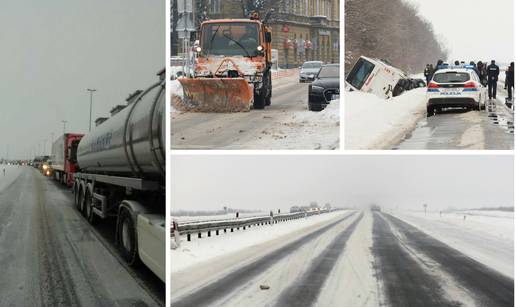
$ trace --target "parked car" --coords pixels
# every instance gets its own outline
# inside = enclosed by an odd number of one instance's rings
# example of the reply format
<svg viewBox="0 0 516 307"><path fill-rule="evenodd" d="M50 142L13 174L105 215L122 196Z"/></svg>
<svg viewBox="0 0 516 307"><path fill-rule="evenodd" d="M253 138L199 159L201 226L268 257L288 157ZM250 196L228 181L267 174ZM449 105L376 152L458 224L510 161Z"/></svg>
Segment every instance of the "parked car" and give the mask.
<svg viewBox="0 0 516 307"><path fill-rule="evenodd" d="M301 67L301 68L299 76L299 82L310 82L314 80L316 76L323 64L323 62L321 61L306 61Z"/></svg>
<svg viewBox="0 0 516 307"><path fill-rule="evenodd" d="M455 107L477 110L485 109L485 105L487 94L487 89L481 83L481 81L474 70L466 68L448 68L439 70L435 73L427 88L427 116L431 116L440 111L444 108Z"/></svg>
<svg viewBox="0 0 516 307"><path fill-rule="evenodd" d="M322 66L308 90L308 109L311 111L321 111L333 100L339 99L340 92L339 79L339 70L340 72L339 64L328 64Z"/></svg>

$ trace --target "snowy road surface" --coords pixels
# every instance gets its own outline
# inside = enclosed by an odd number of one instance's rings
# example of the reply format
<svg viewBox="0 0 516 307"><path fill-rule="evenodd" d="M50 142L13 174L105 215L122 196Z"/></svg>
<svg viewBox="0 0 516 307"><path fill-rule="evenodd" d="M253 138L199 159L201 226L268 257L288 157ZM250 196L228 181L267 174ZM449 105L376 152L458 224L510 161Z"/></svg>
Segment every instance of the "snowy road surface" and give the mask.
<svg viewBox="0 0 516 307"><path fill-rule="evenodd" d="M413 150L436 149L485 149L508 150L514 148L514 113L504 105L504 98L508 94L499 83L497 100L493 100L491 106L485 111L466 111L459 109L447 109L436 115L426 118L426 88L411 90L389 100L380 99L372 94L360 92L345 92L345 149L408 149Z"/></svg>
<svg viewBox="0 0 516 307"><path fill-rule="evenodd" d="M17 174L9 185L0 190L0 306L164 306L164 284L146 268L130 268L124 264L117 254L111 240L113 223L102 223L98 229L93 229L81 215L73 208L72 193L49 178L43 177L36 169L27 166L18 168Z"/></svg>
<svg viewBox="0 0 516 307"><path fill-rule="evenodd" d="M207 261L200 261L184 270L172 274L171 300L173 306L397 306L512 306L514 297L512 273L499 271L509 270L509 267L494 268L492 264L499 260L493 253L489 261L480 262L465 253L468 248L456 249L403 220L386 213L365 211L348 211L332 218L288 234L283 233L276 238L244 249L220 255ZM208 238L202 243L215 251L223 242L213 242ZM178 252L193 252L198 246L192 244L183 246ZM443 228L438 222L431 219L427 223L434 223L436 228ZM504 233L510 230L501 226L496 233ZM228 245L235 234L230 234L226 236ZM512 235L505 234L505 241L512 241ZM482 231L473 227L465 231ZM478 249L490 244L486 241ZM171 262L180 260L172 256ZM484 227L484 232L490 231Z"/></svg>
<svg viewBox="0 0 516 307"><path fill-rule="evenodd" d="M486 111L467 111L450 109L429 118L423 117L417 124L416 128L410 133L400 143L393 146L396 149L478 149L511 150L514 148L514 114L503 104L504 98L508 95L501 85L498 89L497 100L492 100L491 105Z"/></svg>
<svg viewBox="0 0 516 307"><path fill-rule="evenodd" d="M263 110L253 110L246 112L225 114L217 113L187 113L171 112L171 146L175 149L337 149L339 142L339 116L338 106L324 112L311 112L307 110L308 92L308 83L298 84L298 75L273 80L273 93L271 106L267 107Z"/></svg>

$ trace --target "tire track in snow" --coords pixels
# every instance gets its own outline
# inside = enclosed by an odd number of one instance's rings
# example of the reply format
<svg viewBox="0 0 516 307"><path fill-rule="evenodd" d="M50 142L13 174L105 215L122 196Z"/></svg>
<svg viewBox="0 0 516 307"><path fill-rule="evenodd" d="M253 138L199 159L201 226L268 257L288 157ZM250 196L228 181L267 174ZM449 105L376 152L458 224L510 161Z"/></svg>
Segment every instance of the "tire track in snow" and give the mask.
<svg viewBox="0 0 516 307"><path fill-rule="evenodd" d="M325 282L340 256L344 252L347 241L363 217L362 212L357 219L344 230L337 235L337 236L323 252L313 260L308 271L306 271L296 283L283 291L275 305L279 307L288 306L312 306L316 301Z"/></svg>
<svg viewBox="0 0 516 307"><path fill-rule="evenodd" d="M355 211L339 220L325 226L270 253L261 258L230 273L216 281L202 287L193 292L186 295L171 302L174 307L207 306L211 306L216 305L216 301L220 300L229 295L233 291L247 282L271 266L284 258L300 247L319 237L340 223L355 215Z"/></svg>
<svg viewBox="0 0 516 307"><path fill-rule="evenodd" d="M514 306L514 281L507 277L480 263L445 244L424 233L415 227L393 216L386 214L386 218L397 227L407 239L409 244L414 248L439 264L443 270L455 278L455 280L475 298L480 306Z"/></svg>
<svg viewBox="0 0 516 307"><path fill-rule="evenodd" d="M373 216L373 254L375 258L375 266L380 284L380 290L382 288L385 296L383 304L391 306L401 307L424 306L430 307L435 306L460 306L455 303L450 301L444 297L444 292L439 283L422 268L412 257L405 248L401 246L399 241L390 228L386 220L383 219L380 213L375 212Z"/></svg>

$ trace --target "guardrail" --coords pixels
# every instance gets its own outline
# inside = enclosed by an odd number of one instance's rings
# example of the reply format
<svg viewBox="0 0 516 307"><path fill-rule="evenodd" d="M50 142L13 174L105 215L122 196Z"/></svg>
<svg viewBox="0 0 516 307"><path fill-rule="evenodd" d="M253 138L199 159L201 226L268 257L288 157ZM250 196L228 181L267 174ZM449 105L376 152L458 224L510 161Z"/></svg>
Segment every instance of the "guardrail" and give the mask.
<svg viewBox="0 0 516 307"><path fill-rule="evenodd" d="M202 238L202 233L206 233L209 238L213 232L218 236L222 230L224 234L228 231L232 232L241 228L245 230L254 226L259 226L276 224L282 222L298 219L329 212L328 210L319 210L321 211L301 212L289 213L272 216L251 217L225 220L186 222L180 223L182 222L173 221L171 230L173 235L177 231L178 235L187 235L187 241L191 241L191 235L196 233L198 238Z"/></svg>

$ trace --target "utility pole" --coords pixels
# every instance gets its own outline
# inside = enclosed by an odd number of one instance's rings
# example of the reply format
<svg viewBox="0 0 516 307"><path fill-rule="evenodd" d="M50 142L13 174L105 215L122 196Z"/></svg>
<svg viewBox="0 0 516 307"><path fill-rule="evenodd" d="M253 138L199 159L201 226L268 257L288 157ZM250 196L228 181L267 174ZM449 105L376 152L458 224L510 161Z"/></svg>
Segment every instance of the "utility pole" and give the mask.
<svg viewBox="0 0 516 307"><path fill-rule="evenodd" d="M86 90L90 92L90 105L89 122L89 131L91 132L92 115L92 102L93 92L98 91L95 89L88 89Z"/></svg>
<svg viewBox="0 0 516 307"><path fill-rule="evenodd" d="M63 136L66 132L66 125L67 121L65 120L60 121L63 123Z"/></svg>

